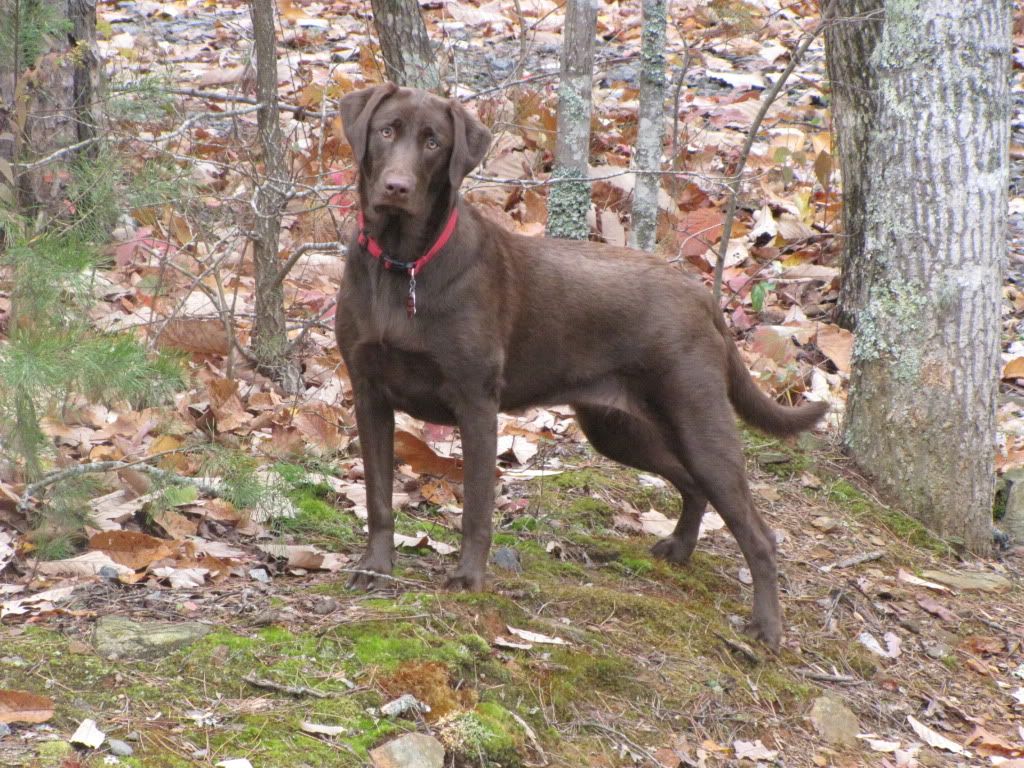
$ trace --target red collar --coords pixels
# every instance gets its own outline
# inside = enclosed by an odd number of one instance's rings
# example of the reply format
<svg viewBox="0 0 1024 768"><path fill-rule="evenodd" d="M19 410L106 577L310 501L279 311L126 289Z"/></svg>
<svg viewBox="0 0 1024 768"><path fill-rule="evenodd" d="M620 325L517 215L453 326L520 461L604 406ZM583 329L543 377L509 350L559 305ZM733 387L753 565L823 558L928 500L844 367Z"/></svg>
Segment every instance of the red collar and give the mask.
<svg viewBox="0 0 1024 768"><path fill-rule="evenodd" d="M411 277L415 277L430 260L447 245L456 228L458 217L458 208L453 208L445 226L435 242L425 254L414 261L408 262L395 260L386 255L378 242L367 234L365 230L365 220L362 211L357 213L358 233L358 244L363 247L376 259L381 260L386 269L395 269L404 271Z"/></svg>

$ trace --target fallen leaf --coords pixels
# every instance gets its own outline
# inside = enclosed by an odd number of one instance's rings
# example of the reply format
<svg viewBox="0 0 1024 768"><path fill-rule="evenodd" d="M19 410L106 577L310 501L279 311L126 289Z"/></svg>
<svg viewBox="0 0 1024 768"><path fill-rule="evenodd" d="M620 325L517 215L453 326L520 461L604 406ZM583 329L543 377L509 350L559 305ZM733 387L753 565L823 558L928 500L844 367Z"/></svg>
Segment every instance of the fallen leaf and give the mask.
<svg viewBox="0 0 1024 768"><path fill-rule="evenodd" d="M105 552L116 562L135 570L139 570L148 567L151 563L173 555L173 550L166 541L142 533L130 531L109 531L96 534L89 539L89 549Z"/></svg>
<svg viewBox="0 0 1024 768"><path fill-rule="evenodd" d="M287 567L315 570L337 571L349 560L347 556L341 554L325 552L312 545L259 544L258 548L271 556L287 561Z"/></svg>
<svg viewBox="0 0 1024 768"><path fill-rule="evenodd" d="M152 569L151 573L158 579L166 579L171 587L175 589L188 589L202 587L206 582L206 577L210 572L205 568L178 568L166 566Z"/></svg>
<svg viewBox="0 0 1024 768"><path fill-rule="evenodd" d="M394 440L394 448L395 456L401 461L410 465L416 473L443 477L460 482L463 480L463 462L457 458L440 456L422 439L404 430L396 430Z"/></svg>
<svg viewBox="0 0 1024 768"><path fill-rule="evenodd" d="M962 755L969 758L972 754L962 746L934 730L925 725L912 716L908 715L907 719L912 728L921 739L930 746L956 754Z"/></svg>
<svg viewBox="0 0 1024 768"><path fill-rule="evenodd" d="M955 614L933 598L929 597L921 597L917 599L918 605L924 610L933 615L947 622L958 622L959 618Z"/></svg>
<svg viewBox="0 0 1024 768"><path fill-rule="evenodd" d="M527 630L517 628L507 625L508 631L514 635L530 643L560 645L569 645L563 638L549 636Z"/></svg>
<svg viewBox="0 0 1024 768"><path fill-rule="evenodd" d="M901 653L901 642L898 636L892 632L887 632L883 638L886 642L886 648L883 649L878 640L869 631L863 631L858 636L858 641L872 652L884 658L897 658Z"/></svg>
<svg viewBox="0 0 1024 768"><path fill-rule="evenodd" d="M50 719L54 713L54 701L48 697L34 694L28 692L11 690L0 690L0 723L24 723L35 724L44 722Z"/></svg>
<svg viewBox="0 0 1024 768"><path fill-rule="evenodd" d="M397 533L394 534L394 542L396 547L405 547L414 548L427 547L442 555L449 555L458 551L457 547L431 538L426 532L418 531L415 536L409 536Z"/></svg>
<svg viewBox="0 0 1024 768"><path fill-rule="evenodd" d="M71 596L74 590L74 586L68 586L51 589L18 599L5 601L0 604L0 618L10 615L22 615L32 611L41 612L54 610L55 604Z"/></svg>
<svg viewBox="0 0 1024 768"><path fill-rule="evenodd" d="M900 747L902 742L881 739L873 734L858 734L857 738L866 741L871 749L878 752L889 753L895 753Z"/></svg>
<svg viewBox="0 0 1024 768"><path fill-rule="evenodd" d="M851 363L854 335L849 331L833 324L818 323L817 327L816 344L819 350L833 362L841 373L847 374L851 373Z"/></svg>
<svg viewBox="0 0 1024 768"><path fill-rule="evenodd" d="M131 578L134 574L134 570L113 560L107 553L99 551L91 551L69 559L49 561L38 561L33 564L33 568L39 573L50 576L86 577L98 575L104 567L113 569L119 577Z"/></svg>
<svg viewBox="0 0 1024 768"><path fill-rule="evenodd" d="M769 750L759 739L753 742L735 741L733 744L736 759L746 759L756 761L774 761L780 753L776 750Z"/></svg>
<svg viewBox="0 0 1024 768"><path fill-rule="evenodd" d="M940 592L951 592L949 588L941 584L923 579L900 568L897 577L899 580L912 585L924 587Z"/></svg>
<svg viewBox="0 0 1024 768"><path fill-rule="evenodd" d="M95 722L90 719L85 719L79 725L73 735L69 739L70 743L80 745L90 749L97 749L102 745L106 738L105 734L99 730Z"/></svg>
<svg viewBox="0 0 1024 768"><path fill-rule="evenodd" d="M984 757L989 757L995 755L1010 758L1017 758L1024 755L1024 745L1014 745L1001 736L992 733L981 726L977 725L964 741L964 746L973 746L978 754Z"/></svg>

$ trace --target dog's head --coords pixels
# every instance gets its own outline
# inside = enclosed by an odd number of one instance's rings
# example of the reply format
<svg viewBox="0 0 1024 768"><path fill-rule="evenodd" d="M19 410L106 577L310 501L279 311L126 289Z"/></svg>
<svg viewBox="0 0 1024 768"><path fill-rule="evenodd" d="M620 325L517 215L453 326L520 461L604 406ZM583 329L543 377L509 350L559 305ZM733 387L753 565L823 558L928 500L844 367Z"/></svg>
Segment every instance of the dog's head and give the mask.
<svg viewBox="0 0 1024 768"><path fill-rule="evenodd" d="M439 195L447 195L453 199L464 177L481 161L491 142L491 133L455 100L446 100L423 91L386 84L350 93L340 100L339 109L346 136L359 169L362 205L374 211L426 216Z"/></svg>

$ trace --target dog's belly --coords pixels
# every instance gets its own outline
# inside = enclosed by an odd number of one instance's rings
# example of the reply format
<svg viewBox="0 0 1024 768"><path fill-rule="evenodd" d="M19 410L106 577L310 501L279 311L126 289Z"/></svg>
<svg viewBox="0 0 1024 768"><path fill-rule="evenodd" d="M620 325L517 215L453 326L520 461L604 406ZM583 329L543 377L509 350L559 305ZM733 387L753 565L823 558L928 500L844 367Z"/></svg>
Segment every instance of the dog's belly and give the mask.
<svg viewBox="0 0 1024 768"><path fill-rule="evenodd" d="M455 424L454 413L442 396L445 378L441 367L428 354L404 350L385 343L361 344L353 358L353 365L358 367L359 373L379 387L393 408L407 413L415 418L439 424Z"/></svg>

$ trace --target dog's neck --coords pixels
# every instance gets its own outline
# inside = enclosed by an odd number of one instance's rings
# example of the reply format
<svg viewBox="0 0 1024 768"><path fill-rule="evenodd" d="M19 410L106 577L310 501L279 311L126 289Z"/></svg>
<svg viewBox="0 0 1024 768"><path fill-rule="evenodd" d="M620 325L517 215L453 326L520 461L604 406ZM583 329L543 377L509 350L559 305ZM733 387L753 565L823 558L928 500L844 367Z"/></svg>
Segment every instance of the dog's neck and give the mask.
<svg viewBox="0 0 1024 768"><path fill-rule="evenodd" d="M458 195L438 195L434 206L427 216L416 216L399 212L378 212L365 205L365 197L362 207L367 235L377 241L388 257L396 261L413 262L422 256L435 242L448 221L454 207L458 207L461 199Z"/></svg>

